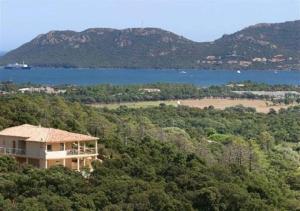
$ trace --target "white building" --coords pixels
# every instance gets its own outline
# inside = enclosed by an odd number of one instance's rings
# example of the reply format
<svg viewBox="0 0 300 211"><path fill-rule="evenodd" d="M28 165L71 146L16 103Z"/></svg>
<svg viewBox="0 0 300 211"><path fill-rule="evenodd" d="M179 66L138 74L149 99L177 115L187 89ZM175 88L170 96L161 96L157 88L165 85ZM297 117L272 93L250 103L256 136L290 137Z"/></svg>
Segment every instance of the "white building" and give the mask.
<svg viewBox="0 0 300 211"><path fill-rule="evenodd" d="M15 157L18 162L25 163L41 168L48 168L55 165L62 165L71 169L80 171L84 167L91 167L91 162L97 159L98 151L97 142L98 138L87 135L80 134L52 128L47 128L25 124L19 126L8 128L0 131L0 155L9 155Z"/></svg>

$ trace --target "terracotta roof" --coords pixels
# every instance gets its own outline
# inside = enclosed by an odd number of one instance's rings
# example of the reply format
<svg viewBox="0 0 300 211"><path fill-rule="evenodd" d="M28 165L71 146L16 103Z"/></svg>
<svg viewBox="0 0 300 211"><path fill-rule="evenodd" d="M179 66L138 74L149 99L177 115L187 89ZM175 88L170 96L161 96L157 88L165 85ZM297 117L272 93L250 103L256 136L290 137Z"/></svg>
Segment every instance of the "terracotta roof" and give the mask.
<svg viewBox="0 0 300 211"><path fill-rule="evenodd" d="M86 141L97 140L98 138L87 135L80 134L76 133L73 133L66 131L58 129L50 128L45 128L40 126L36 126L27 124L22 125L8 128L1 131L0 132L0 136L11 136L16 137L25 138L26 141L41 142L63 142L82 141Z"/></svg>

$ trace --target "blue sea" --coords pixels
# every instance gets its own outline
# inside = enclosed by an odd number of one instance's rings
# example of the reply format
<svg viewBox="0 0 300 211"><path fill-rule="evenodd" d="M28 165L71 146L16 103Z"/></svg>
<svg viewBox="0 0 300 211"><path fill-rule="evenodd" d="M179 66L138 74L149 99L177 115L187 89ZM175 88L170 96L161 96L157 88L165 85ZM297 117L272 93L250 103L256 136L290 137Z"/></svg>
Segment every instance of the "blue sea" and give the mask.
<svg viewBox="0 0 300 211"><path fill-rule="evenodd" d="M59 68L34 68L29 70L14 70L0 69L0 81L11 81L15 83L25 83L29 82L37 84L52 85L60 85L64 84L81 85L108 84L140 84L160 82L175 83L187 83L201 86L218 85L226 84L230 82L239 82L247 80L250 80L254 82L262 82L270 84L281 84L300 85L300 71L264 71L252 70L242 71L238 74L237 71L215 70L198 70L182 69L178 70L166 69L93 69Z"/></svg>

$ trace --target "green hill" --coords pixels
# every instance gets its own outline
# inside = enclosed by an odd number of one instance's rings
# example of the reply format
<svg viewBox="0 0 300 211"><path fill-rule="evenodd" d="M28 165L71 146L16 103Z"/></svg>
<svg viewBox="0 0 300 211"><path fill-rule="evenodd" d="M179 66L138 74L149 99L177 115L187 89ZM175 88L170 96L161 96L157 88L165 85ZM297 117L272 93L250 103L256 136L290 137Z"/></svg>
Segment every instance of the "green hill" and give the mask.
<svg viewBox="0 0 300 211"><path fill-rule="evenodd" d="M68 31L51 31L45 34L40 35L31 41L8 53L0 58L0 65L11 63L24 61L34 66L69 67L84 67L141 68L194 68L217 69L300 69L300 21L289 22L274 24L260 24L246 28L240 31L230 35L224 35L223 37L212 42L201 43L192 41L168 31L155 28L133 28L121 30L104 28L98 28L88 29L82 32Z"/></svg>
<svg viewBox="0 0 300 211"><path fill-rule="evenodd" d="M25 94L0 97L0 129L27 123L47 127L52 127L99 137L99 157L103 162L93 161L94 171L87 177L83 177L80 173L58 166L47 169L39 169L26 164L20 165L11 157L0 156L0 210L46 211L71 210L117 210L140 211L151 210L206 211L217 210L222 211L253 210L300 210L300 204L300 106L267 114L261 114L243 107L229 108L223 111L208 108L203 110L181 106L177 107L162 105L158 107L134 109L124 107L114 110L93 108L79 103L71 103L58 96Z"/></svg>

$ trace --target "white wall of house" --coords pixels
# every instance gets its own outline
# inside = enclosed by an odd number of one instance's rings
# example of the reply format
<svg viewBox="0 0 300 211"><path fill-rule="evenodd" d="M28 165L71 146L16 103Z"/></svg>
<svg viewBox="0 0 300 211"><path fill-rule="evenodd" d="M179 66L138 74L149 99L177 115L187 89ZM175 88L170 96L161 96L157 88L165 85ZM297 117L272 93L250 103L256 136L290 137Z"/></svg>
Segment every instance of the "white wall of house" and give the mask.
<svg viewBox="0 0 300 211"><path fill-rule="evenodd" d="M50 151L46 152L46 159L50 159L61 158L65 158L67 156L67 152L65 151L53 151L49 152Z"/></svg>

